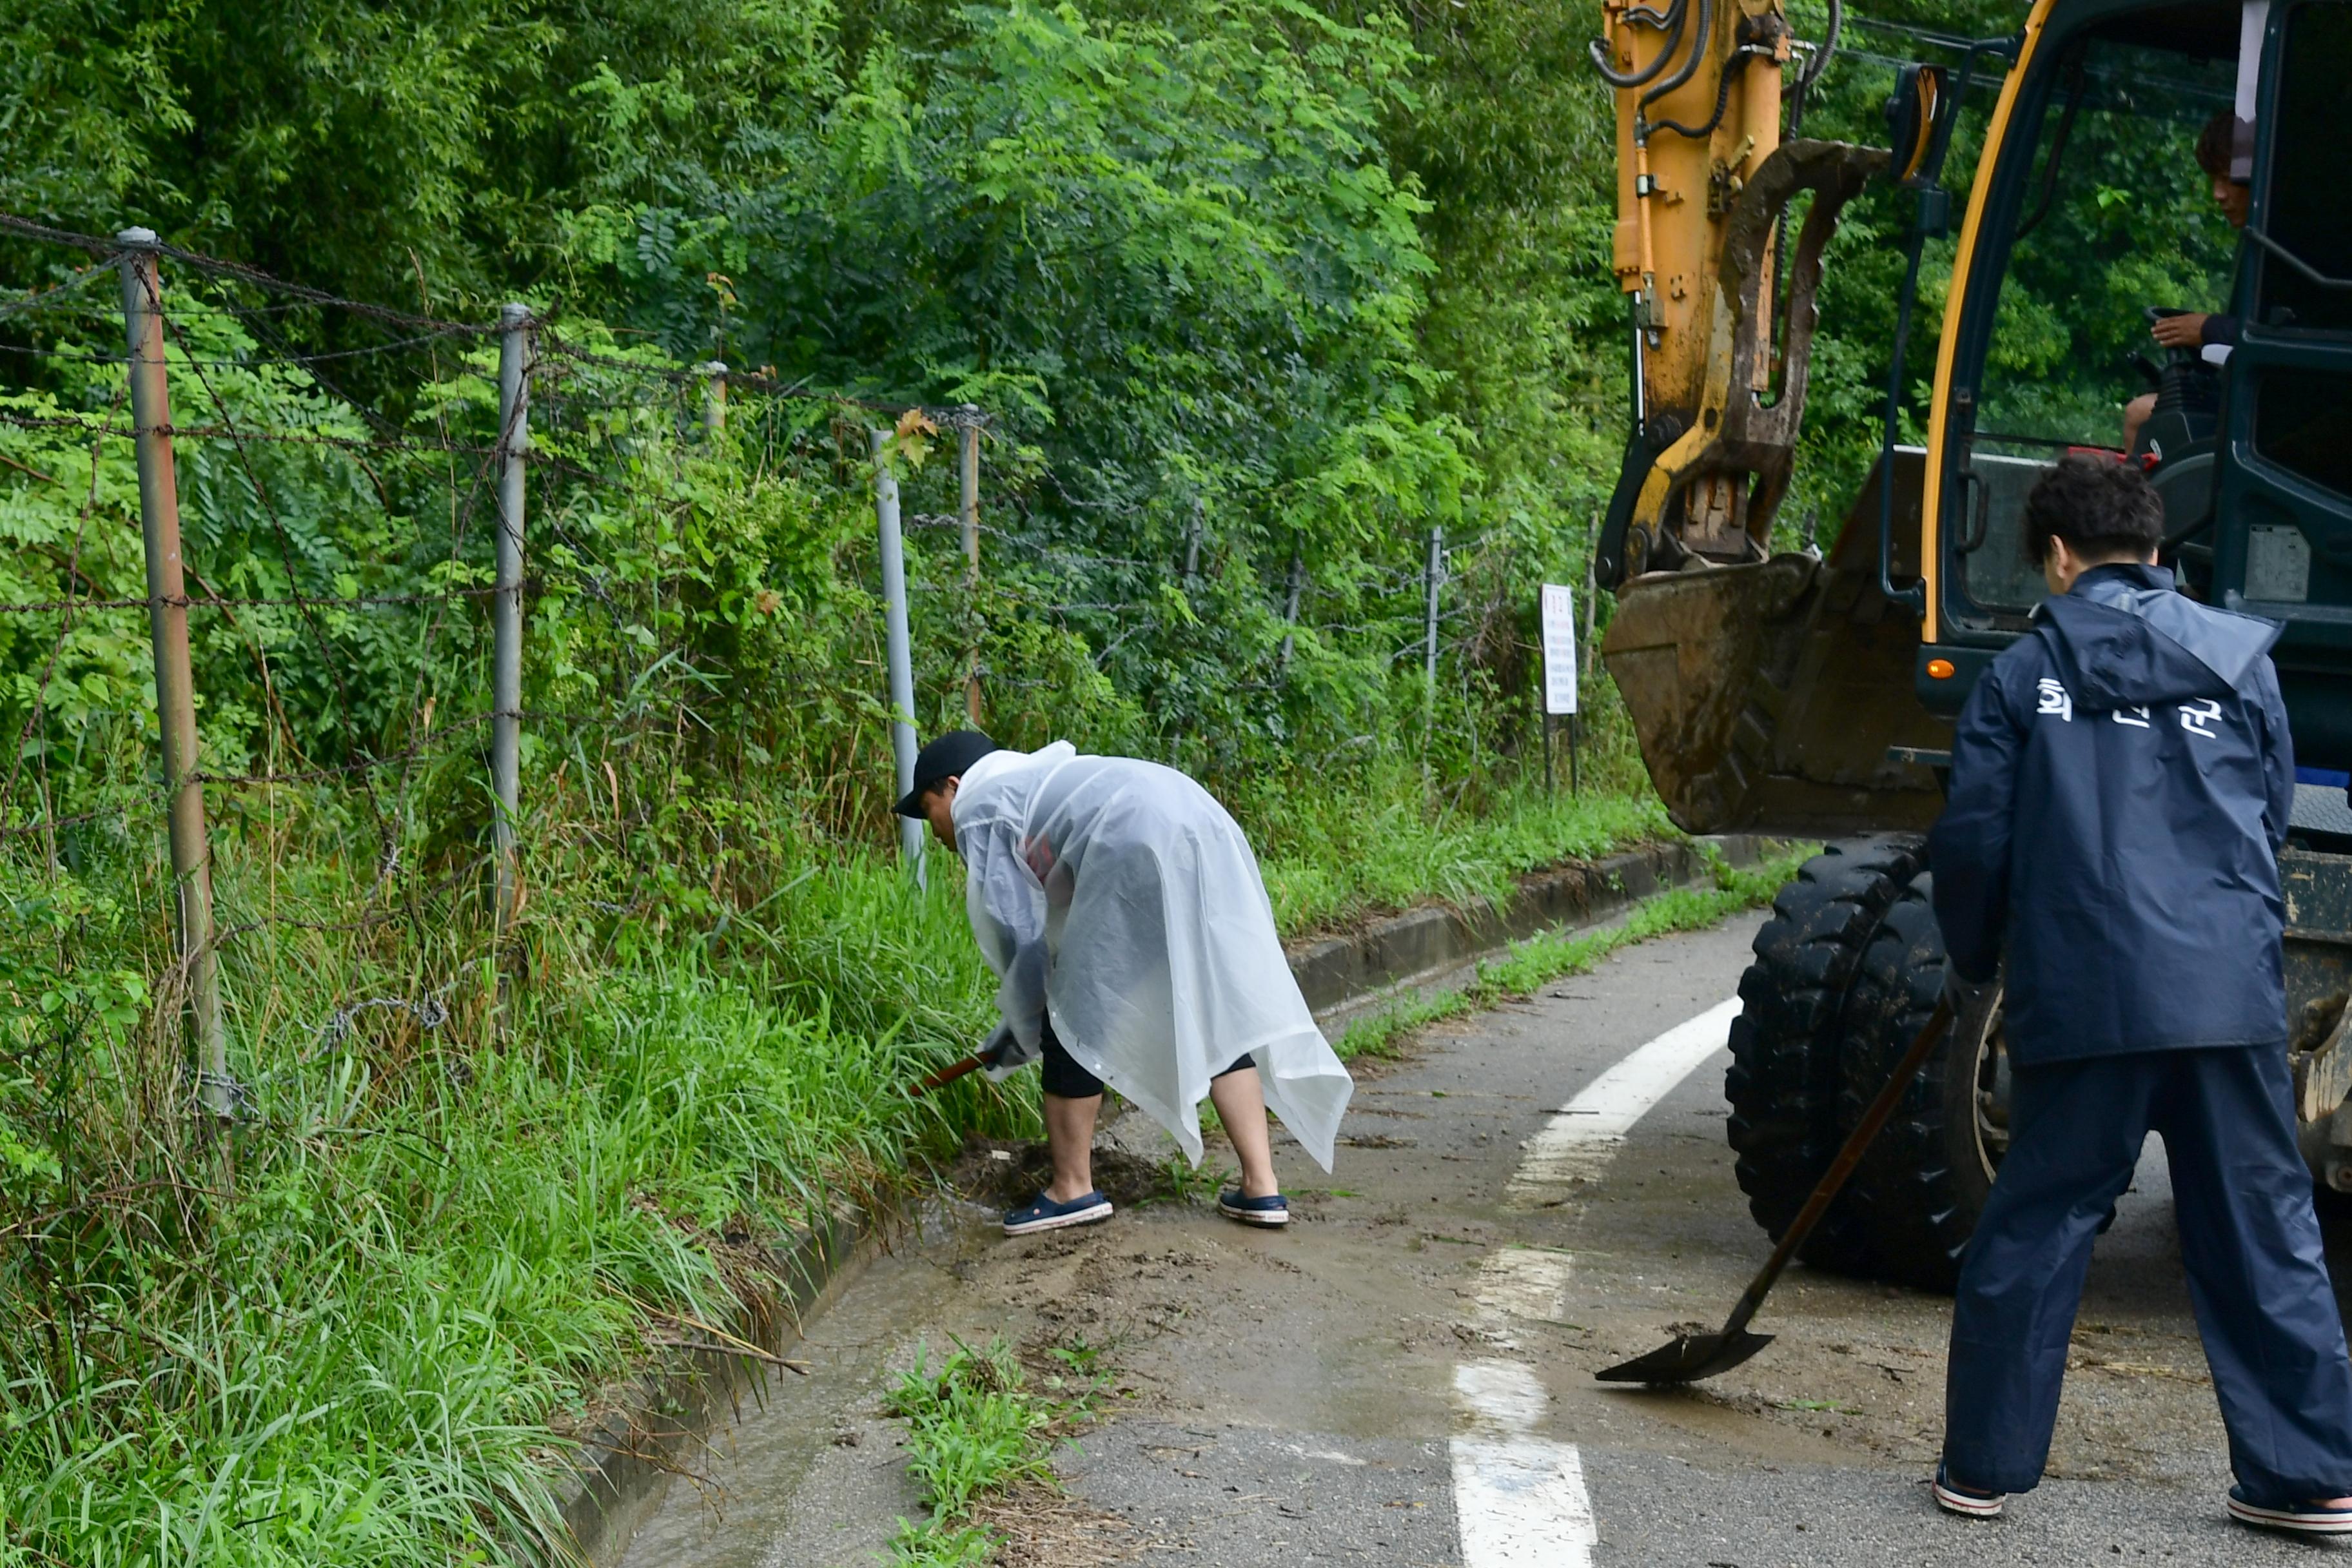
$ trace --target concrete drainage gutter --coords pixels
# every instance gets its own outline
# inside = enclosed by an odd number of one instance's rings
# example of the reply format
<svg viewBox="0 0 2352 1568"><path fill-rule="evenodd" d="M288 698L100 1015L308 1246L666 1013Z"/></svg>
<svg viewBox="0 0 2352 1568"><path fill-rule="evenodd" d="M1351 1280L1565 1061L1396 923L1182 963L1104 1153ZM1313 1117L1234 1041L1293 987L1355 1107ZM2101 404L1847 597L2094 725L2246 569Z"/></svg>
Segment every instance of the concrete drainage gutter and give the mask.
<svg viewBox="0 0 2352 1568"><path fill-rule="evenodd" d="M1412 988L1439 989L1508 942L1558 927L1596 923L1667 889L1706 880L1711 872L1706 845L1735 867L1751 865L1780 847L1778 841L1748 834L1638 847L1592 863L1564 867L1526 878L1505 906L1483 900L1464 907L1429 906L1372 922L1352 933L1298 944L1290 950L1291 967L1311 1008L1328 1024ZM583 1436L578 1479L561 1505L561 1516L580 1562L612 1568L662 1500L668 1479L689 1463L709 1432L735 1418L742 1398L771 1373L757 1357L698 1349L678 1351L630 1381L619 1394L622 1410ZM844 1210L817 1230L800 1234L772 1262L789 1287L785 1299L750 1312L728 1331L769 1355L780 1355L852 1275L876 1235L866 1216Z"/></svg>
<svg viewBox="0 0 2352 1568"><path fill-rule="evenodd" d="M1320 1019L1364 1009L1393 993L1441 980L1516 940L1559 926L1595 923L1666 889L1706 879L1710 868L1704 845L1735 866L1753 865L1779 843L1752 834L1638 847L1596 862L1559 868L1523 879L1507 906L1482 900L1465 907L1427 906L1375 922L1356 932L1298 945L1290 952L1291 966L1307 1003Z"/></svg>
<svg viewBox="0 0 2352 1568"><path fill-rule="evenodd" d="M751 1356L697 1349L672 1351L614 1392L618 1410L583 1436L577 1477L559 1509L578 1560L603 1568L617 1563L635 1534L660 1505L669 1479L690 1463L708 1434L739 1417L740 1402L769 1373L765 1363ZM787 1289L783 1299L753 1306L729 1327L730 1335L778 1356L856 1271L848 1267L873 1237L863 1215L851 1210L833 1214L823 1227L797 1234L791 1244L770 1258ZM779 1369L778 1378L797 1375Z"/></svg>

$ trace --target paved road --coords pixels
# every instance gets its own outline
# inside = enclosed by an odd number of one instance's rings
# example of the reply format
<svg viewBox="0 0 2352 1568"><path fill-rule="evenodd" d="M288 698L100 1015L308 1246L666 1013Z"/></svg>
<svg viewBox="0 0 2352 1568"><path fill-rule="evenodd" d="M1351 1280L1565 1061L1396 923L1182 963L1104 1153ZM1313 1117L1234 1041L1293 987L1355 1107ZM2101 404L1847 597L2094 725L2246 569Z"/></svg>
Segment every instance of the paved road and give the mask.
<svg viewBox="0 0 2352 1568"><path fill-rule="evenodd" d="M1781 1338L1746 1366L1696 1389L1656 1394L1595 1384L1592 1371L1663 1342L1673 1324L1717 1321L1764 1249L1738 1197L1722 1134L1722 1007L1746 962L1746 919L1724 929L1644 944L1533 1000L1446 1027L1360 1085L1339 1171L1326 1178L1292 1145L1277 1151L1301 1219L1286 1234L1250 1233L1185 1204L1131 1208L1102 1228L1005 1244L946 1204L847 1285L809 1333L816 1376L784 1388L714 1457L701 1488L678 1487L632 1550L631 1565L828 1564L869 1562L915 1500L877 1397L890 1371L951 1333L1098 1346L1119 1375L1113 1413L1060 1460L1066 1500L1040 1507L1027 1562L1295 1565L1305 1562L1496 1564L2008 1564L2131 1560L2303 1563L2323 1549L2254 1536L2222 1519L2222 1439L2182 1286L2158 1145L2098 1250L2048 1484L1990 1524L1948 1520L1925 1497L1940 1422L1946 1300L1794 1269L1757 1326Z"/></svg>

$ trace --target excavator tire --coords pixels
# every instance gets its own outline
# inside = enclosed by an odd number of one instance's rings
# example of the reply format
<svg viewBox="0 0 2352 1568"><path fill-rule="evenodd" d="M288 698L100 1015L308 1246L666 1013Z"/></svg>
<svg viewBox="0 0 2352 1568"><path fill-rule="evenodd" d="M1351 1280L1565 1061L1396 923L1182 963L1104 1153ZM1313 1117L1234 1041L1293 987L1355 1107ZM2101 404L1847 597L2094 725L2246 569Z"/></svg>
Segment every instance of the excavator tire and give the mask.
<svg viewBox="0 0 2352 1568"><path fill-rule="evenodd" d="M1960 1016L1911 1084L1852 1176L1849 1192L1858 1228L1867 1241L1868 1273L1931 1291L1951 1291L1957 1281L1961 1255L1983 1208L2005 1137L2005 1096L1995 1096L1998 1055L2000 999L1996 991ZM1932 878L1923 874L1892 904L1866 952L1846 1009L1843 1124L1854 1126L1931 1017L1945 984L1946 949L1930 905Z"/></svg>
<svg viewBox="0 0 2352 1568"><path fill-rule="evenodd" d="M1836 1153L1849 1123L1842 1121L1841 1046L1848 997L1866 950L1885 914L1923 867L1925 840L1912 835L1886 835L1832 844L1779 890L1771 916L1753 940L1754 959L1738 988L1744 1007L1729 1031L1733 1060L1726 1077L1728 1140L1737 1155L1736 1174L1755 1219L1776 1240L1785 1232ZM1853 1205L1843 1195L1824 1216L1799 1254L1811 1263L1844 1271L1864 1271L1869 1265L1868 1239L1855 1224Z"/></svg>

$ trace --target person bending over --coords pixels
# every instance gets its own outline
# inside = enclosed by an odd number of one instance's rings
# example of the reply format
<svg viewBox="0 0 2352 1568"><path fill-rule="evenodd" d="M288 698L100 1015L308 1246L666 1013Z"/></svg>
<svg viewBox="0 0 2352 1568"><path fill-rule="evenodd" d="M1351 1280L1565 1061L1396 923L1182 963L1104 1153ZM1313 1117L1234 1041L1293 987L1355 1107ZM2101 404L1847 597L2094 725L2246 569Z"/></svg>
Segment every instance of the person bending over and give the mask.
<svg viewBox="0 0 2352 1568"><path fill-rule="evenodd" d="M1980 1024L1990 994L1971 994L2005 965L2005 1037L2012 1068L2009 1146L1963 1259L1951 1328L1944 1451L1932 1495L1949 1512L1987 1517L2042 1479L2093 1242L2127 1186L2151 1129L2164 1138L2189 1287L2229 1440L2231 1516L2248 1524L2313 1532L2352 1532L2352 1371L2292 1112L2278 853L2287 833L2294 774L2286 715L2269 651L2280 626L2189 601L2156 561L2162 506L2135 466L2080 454L2060 462L2028 496L2025 542L2051 588L2034 628L1995 659L1968 699L1956 731L1948 803L1928 840L1934 898L1958 1010Z"/></svg>
<svg viewBox="0 0 2352 1568"><path fill-rule="evenodd" d="M1316 1025L1287 965L1255 858L1241 829L1215 799L1184 773L1150 762L1081 754L1063 742L1030 754L1004 750L976 731L943 734L922 748L898 814L921 819L966 862L966 909L976 941L999 980L1000 1024L981 1053L994 1079L1040 1058L1052 1181L1034 1201L1003 1216L1008 1236L1102 1221L1113 1206L1093 1184L1089 1152L1106 1082L1170 1131L1197 1166L1203 1153L1196 1107L1212 1100L1241 1164L1240 1186L1221 1195L1219 1212L1245 1225L1282 1226L1289 1216L1273 1169L1266 1110L1269 1105L1327 1173L1353 1082Z"/></svg>

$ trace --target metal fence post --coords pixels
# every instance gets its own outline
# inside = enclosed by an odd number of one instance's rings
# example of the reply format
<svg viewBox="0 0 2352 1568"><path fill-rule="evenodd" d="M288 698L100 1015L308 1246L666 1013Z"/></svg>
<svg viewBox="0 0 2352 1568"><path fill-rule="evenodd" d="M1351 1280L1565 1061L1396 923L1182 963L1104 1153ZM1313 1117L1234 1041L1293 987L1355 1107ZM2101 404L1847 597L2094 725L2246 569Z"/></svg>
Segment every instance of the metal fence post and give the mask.
<svg viewBox="0 0 2352 1568"><path fill-rule="evenodd" d="M1589 679L1592 674L1597 661L1597 650L1594 646L1595 638L1597 588L1597 569L1594 559L1589 555L1587 575L1584 586L1584 607L1581 650L1584 661L1583 677Z"/></svg>
<svg viewBox="0 0 2352 1568"><path fill-rule="evenodd" d="M1590 681L1596 665L1595 634L1597 594L1597 568L1594 559L1589 555L1587 579L1584 587L1583 633L1582 637L1583 680ZM1580 687L1578 710L1570 716L1570 768L1572 795L1580 795L1580 750L1582 703ZM1595 518L1595 538L1598 536L1599 519Z"/></svg>
<svg viewBox="0 0 2352 1568"><path fill-rule="evenodd" d="M123 252L120 264L159 721L163 776L166 794L179 955L187 971L197 1048L205 1065L198 1078L202 1103L224 1118L235 1110L237 1088L228 1075L215 942L213 888L199 759L160 289L159 237L146 228L127 228L115 237Z"/></svg>
<svg viewBox="0 0 2352 1568"><path fill-rule="evenodd" d="M1429 538L1427 564L1425 573L1424 731L1424 752L1433 739L1434 698L1438 671L1439 644L1440 596L1444 570L1444 532L1442 525L1433 525Z"/></svg>
<svg viewBox="0 0 2352 1568"><path fill-rule="evenodd" d="M979 672L980 655L978 595L981 567L979 517L979 473L981 411L968 403L958 410L960 443L960 512L963 549L966 560L966 589L972 632L968 649L966 693L968 719L974 729L981 728L982 697Z"/></svg>
<svg viewBox="0 0 2352 1568"><path fill-rule="evenodd" d="M496 913L501 928L511 918L518 884L519 758L521 716L522 590L529 376L532 314L525 304L509 303L502 308L499 376L500 468L495 594L493 598L494 669L491 769L495 805Z"/></svg>
<svg viewBox="0 0 2352 1568"><path fill-rule="evenodd" d="M725 426L729 368L724 362L709 361L698 364L694 370L704 378L703 429L706 435L717 435Z"/></svg>
<svg viewBox="0 0 2352 1568"><path fill-rule="evenodd" d="M884 453L889 436L885 430L871 431L880 563L886 626L887 670L892 710L892 734L898 795L912 788L917 743L913 724L914 700L908 616L908 612L898 483ZM899 818L902 856L919 869L923 854L923 824L912 818Z"/></svg>
<svg viewBox="0 0 2352 1568"><path fill-rule="evenodd" d="M1304 584L1303 541L1295 535L1288 566L1284 618L1287 628L1279 647L1278 667L1286 671L1294 654L1295 630L1300 613Z"/></svg>

